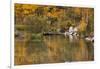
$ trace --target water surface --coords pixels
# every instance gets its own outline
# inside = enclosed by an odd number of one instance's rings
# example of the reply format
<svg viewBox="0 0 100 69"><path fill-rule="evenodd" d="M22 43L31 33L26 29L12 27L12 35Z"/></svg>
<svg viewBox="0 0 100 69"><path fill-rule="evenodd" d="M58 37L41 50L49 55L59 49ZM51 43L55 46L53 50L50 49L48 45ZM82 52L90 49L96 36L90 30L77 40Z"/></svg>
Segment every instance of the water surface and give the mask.
<svg viewBox="0 0 100 69"><path fill-rule="evenodd" d="M94 47L92 42L89 42L83 39L83 38L67 37L60 35L54 35L50 36L42 36L41 39L35 39L26 41L20 40L15 40L15 65L33 64L37 64L50 63L67 62L83 61L93 61L94 59Z"/></svg>

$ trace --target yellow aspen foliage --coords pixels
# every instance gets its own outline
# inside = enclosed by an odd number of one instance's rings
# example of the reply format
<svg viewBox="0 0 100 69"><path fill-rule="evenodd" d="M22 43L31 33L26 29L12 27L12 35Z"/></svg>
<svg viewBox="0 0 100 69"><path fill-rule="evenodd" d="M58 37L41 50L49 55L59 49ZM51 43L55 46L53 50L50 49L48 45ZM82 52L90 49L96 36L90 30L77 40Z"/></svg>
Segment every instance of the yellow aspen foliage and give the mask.
<svg viewBox="0 0 100 69"><path fill-rule="evenodd" d="M78 28L80 32L87 30L86 29L87 24L86 23L84 18L81 19L83 20L81 20Z"/></svg>
<svg viewBox="0 0 100 69"><path fill-rule="evenodd" d="M79 8L75 8L74 12L79 15L80 15L81 11L81 9Z"/></svg>

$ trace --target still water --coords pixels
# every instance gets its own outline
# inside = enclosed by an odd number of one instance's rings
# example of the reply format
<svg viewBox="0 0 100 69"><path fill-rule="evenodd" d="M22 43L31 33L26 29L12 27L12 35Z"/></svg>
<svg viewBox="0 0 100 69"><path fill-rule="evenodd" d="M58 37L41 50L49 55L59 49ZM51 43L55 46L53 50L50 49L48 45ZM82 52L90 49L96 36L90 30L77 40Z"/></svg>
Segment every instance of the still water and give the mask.
<svg viewBox="0 0 100 69"><path fill-rule="evenodd" d="M93 42L88 42L82 38L64 37L65 36L55 35L57 36L51 35L53 36L44 36L40 39L37 40L37 39L25 41L16 41L15 39L15 58L14 62L15 60L15 65L33 64L37 64L50 63L68 62L83 61L93 61L94 59L94 47Z"/></svg>

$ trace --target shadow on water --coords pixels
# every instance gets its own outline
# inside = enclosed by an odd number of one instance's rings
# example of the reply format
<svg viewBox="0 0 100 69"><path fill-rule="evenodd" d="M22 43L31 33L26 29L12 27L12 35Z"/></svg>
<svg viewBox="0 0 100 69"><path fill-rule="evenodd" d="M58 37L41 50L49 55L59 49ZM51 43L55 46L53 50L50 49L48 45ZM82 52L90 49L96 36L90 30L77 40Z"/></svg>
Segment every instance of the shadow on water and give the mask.
<svg viewBox="0 0 100 69"><path fill-rule="evenodd" d="M22 41L16 41L15 44L15 65L31 64L35 64L48 63L52 63L65 62L69 61L67 62L78 61L90 61L94 60L94 47L92 42L88 42L81 38L76 38L70 37L72 38L62 36L60 35L54 35L50 36L44 36L40 39L42 40L38 40L34 41L36 40Z"/></svg>

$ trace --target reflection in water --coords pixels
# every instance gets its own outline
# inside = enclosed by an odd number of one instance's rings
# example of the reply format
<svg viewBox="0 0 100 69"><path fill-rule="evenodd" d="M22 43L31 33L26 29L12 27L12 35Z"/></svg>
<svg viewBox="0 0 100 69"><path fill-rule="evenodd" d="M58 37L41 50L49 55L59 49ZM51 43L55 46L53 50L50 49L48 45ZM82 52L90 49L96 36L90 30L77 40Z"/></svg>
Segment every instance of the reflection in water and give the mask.
<svg viewBox="0 0 100 69"><path fill-rule="evenodd" d="M75 39L75 38L71 36L72 37L66 37L58 35L55 36L53 35L51 36L43 36L41 39L41 40L20 41L15 41L15 65L31 64L49 63L63 62L72 61L90 61L94 60L94 50L93 43L89 42L87 42L83 39Z"/></svg>

